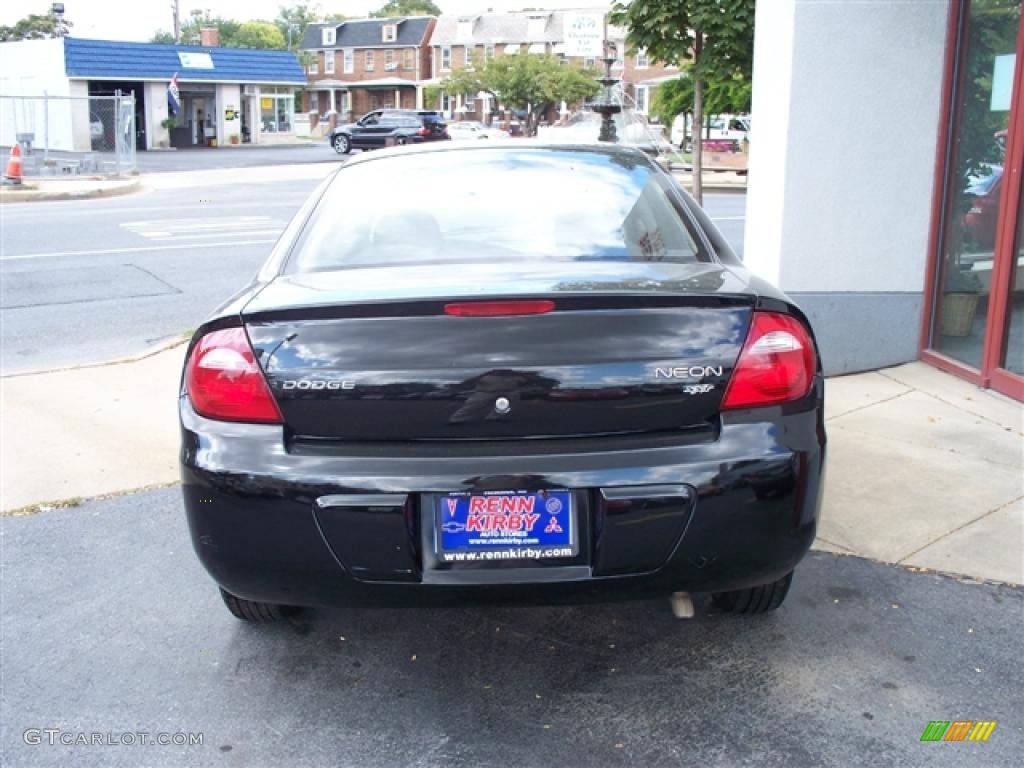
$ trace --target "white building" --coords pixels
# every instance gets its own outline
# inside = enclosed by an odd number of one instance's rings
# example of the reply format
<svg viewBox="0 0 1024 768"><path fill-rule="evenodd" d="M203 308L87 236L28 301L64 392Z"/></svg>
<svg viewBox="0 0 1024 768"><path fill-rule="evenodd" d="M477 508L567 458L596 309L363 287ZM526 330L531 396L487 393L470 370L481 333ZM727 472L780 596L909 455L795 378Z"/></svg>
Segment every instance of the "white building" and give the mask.
<svg viewBox="0 0 1024 768"><path fill-rule="evenodd" d="M776 282L809 313L819 340L827 373L841 373L891 365L920 358L978 384L1024 399L1024 218L1021 183L1024 172L1024 116L1022 0L931 0L924 2L823 2L812 0L775 0L756 4L753 119L744 260L752 270Z"/></svg>
<svg viewBox="0 0 1024 768"><path fill-rule="evenodd" d="M151 149L160 145L189 146L231 143L234 136L239 142L270 143L295 137L294 95L305 83L305 74L295 55L290 52L63 38L0 43L0 97L49 97L45 113L40 99L0 98L0 144L10 145L17 134L34 133L34 143L58 150L88 151L94 143L97 130L110 132L113 123L90 98L120 93L135 95L135 132L138 149ZM173 75L178 74L181 109L176 117L178 125L171 133L161 124L168 118L168 86Z"/></svg>

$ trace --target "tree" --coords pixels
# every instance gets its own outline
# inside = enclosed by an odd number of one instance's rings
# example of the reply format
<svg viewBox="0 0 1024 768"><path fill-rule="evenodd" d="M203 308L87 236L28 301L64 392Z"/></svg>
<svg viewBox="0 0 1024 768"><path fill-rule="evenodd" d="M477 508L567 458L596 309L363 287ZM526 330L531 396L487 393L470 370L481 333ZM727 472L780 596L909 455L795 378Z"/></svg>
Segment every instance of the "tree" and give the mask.
<svg viewBox="0 0 1024 768"><path fill-rule="evenodd" d="M216 29L218 33L218 46L230 48L276 49L281 50L286 48L286 39L275 23L259 20L242 22L215 16L201 16L191 18L181 24L181 43L187 45L198 45L200 41L200 30L206 28ZM154 36L150 42L173 43L173 36L161 29Z"/></svg>
<svg viewBox="0 0 1024 768"><path fill-rule="evenodd" d="M44 15L33 14L19 20L12 26L0 26L0 42L27 40L45 39L65 36L73 24L51 13Z"/></svg>
<svg viewBox="0 0 1024 768"><path fill-rule="evenodd" d="M181 44L190 45L198 45L200 41L200 28L215 28L218 32L218 45L222 47L240 47L234 42L242 25L237 21L217 16L204 15L192 17L181 24ZM159 30L152 38L150 42L171 43L175 42L172 34L164 30Z"/></svg>
<svg viewBox="0 0 1024 768"><path fill-rule="evenodd" d="M438 16L442 13L440 8L431 0L389 0L381 8L369 15L373 17L380 18L414 16Z"/></svg>
<svg viewBox="0 0 1024 768"><path fill-rule="evenodd" d="M308 24L323 21L345 21L345 15L335 13L322 16L308 4L298 4L280 8L278 15L273 22L259 21L240 22L222 17L206 15L191 18L181 24L181 43L188 45L198 44L200 39L199 28L214 28L218 29L219 47L282 49L288 48L288 30L290 24L292 29L292 50L300 46ZM160 29L150 41L157 43L175 43L173 34Z"/></svg>
<svg viewBox="0 0 1024 768"><path fill-rule="evenodd" d="M279 12L274 22L284 38L289 40L289 28L291 31L292 49L298 47L303 40L307 25L320 21L316 11L307 4L298 4L293 6L283 6L279 8Z"/></svg>
<svg viewBox="0 0 1024 768"><path fill-rule="evenodd" d="M241 24L232 42L231 47L245 48L282 50L286 48L286 38L273 23L265 21L249 21Z"/></svg>
<svg viewBox="0 0 1024 768"><path fill-rule="evenodd" d="M680 65L690 61L689 74L693 82L693 120L695 127L703 123L705 86L709 82L728 82L737 77L750 80L753 55L754 0L632 0L627 4L618 1L613 7L610 20L627 28L630 45L634 49L643 47L651 58L669 65ZM702 199L701 179L702 167L701 141L695 141L693 156L693 194L699 203Z"/></svg>
<svg viewBox="0 0 1024 768"><path fill-rule="evenodd" d="M752 91L752 82L738 77L727 81L707 82L703 102L703 112L707 115L727 113L734 114L744 114L750 111ZM694 102L694 92L693 81L688 75L684 74L678 78L664 82L657 89L652 99L651 112L665 125L671 125L677 115L692 113Z"/></svg>
<svg viewBox="0 0 1024 768"><path fill-rule="evenodd" d="M563 64L557 57L549 55L520 54L500 56L482 64L478 60L475 67L457 70L439 86L442 91L451 95L475 95L479 92L488 93L507 107L526 113L525 136L535 136L538 121L547 110L561 102L576 103L596 94L599 86L595 79L597 72Z"/></svg>

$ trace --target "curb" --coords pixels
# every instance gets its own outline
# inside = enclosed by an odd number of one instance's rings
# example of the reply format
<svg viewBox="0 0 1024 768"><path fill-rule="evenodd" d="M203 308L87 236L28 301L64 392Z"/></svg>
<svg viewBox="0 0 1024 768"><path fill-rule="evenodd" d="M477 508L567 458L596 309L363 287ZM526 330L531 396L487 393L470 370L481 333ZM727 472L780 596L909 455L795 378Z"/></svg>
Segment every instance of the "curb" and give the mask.
<svg viewBox="0 0 1024 768"><path fill-rule="evenodd" d="M78 370L106 367L139 362L180 346L188 344L191 340L193 332L189 331L180 335L155 344L136 354L124 357L93 363L80 364L41 370L20 372L3 375L0 380L42 375Z"/></svg>
<svg viewBox="0 0 1024 768"><path fill-rule="evenodd" d="M702 181L702 190L719 193L734 193L745 194L748 190L747 182L731 181L723 181L715 178L718 174L704 174ZM692 174L686 170L674 169L670 171L674 178L688 191L692 188Z"/></svg>
<svg viewBox="0 0 1024 768"><path fill-rule="evenodd" d="M76 200L102 198L125 195L140 191L142 187L140 180L136 179L116 186L105 187L69 192L43 191L36 189L24 189L0 188L0 204L45 201Z"/></svg>
<svg viewBox="0 0 1024 768"><path fill-rule="evenodd" d="M83 497L77 496L66 499L33 503L17 508L0 510L0 518L9 518L22 517L55 510L78 507L83 503L121 497L180 485L180 479L163 483L158 483L117 491Z"/></svg>

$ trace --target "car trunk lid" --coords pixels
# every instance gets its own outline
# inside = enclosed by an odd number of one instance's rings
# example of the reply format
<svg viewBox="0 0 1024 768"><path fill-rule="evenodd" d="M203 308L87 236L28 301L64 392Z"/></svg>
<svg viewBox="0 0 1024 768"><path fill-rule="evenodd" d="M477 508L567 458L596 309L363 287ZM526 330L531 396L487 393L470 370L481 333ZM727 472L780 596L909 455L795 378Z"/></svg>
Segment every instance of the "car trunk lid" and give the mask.
<svg viewBox="0 0 1024 768"><path fill-rule="evenodd" d="M715 417L750 323L754 299L722 266L706 264L636 272L623 284L622 264L614 281L591 265L578 283L568 280L564 268L537 267L496 283L474 268L446 278L447 299L437 300L428 270L419 275L427 285L416 285L419 268L362 270L297 276L276 281L248 306L243 316L250 338L289 429L295 436L351 441L482 440L590 436L662 432L702 426ZM446 312L446 305L535 299L548 309L538 314L459 315ZM357 273L376 273L375 289L359 285L371 276Z"/></svg>

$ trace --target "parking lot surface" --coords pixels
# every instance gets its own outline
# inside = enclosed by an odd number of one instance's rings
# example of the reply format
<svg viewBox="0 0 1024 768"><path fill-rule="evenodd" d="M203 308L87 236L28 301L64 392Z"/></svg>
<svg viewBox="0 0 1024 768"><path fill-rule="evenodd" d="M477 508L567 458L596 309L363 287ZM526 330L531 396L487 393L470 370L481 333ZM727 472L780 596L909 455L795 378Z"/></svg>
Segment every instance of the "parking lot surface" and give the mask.
<svg viewBox="0 0 1024 768"><path fill-rule="evenodd" d="M479 605L426 609L317 608L278 625L248 626L230 617L192 552L177 488L165 488L17 518L1 518L3 554L3 764L22 766L623 766L1018 765L1024 742L1020 649L1024 596L1020 588L967 582L825 553L813 553L800 565L788 601L778 613L750 620L714 615L701 597L696 620L676 621L665 600L582 608ZM202 733L202 746L25 744L24 731L57 727L65 733ZM932 720L997 720L987 743L922 743L919 738Z"/></svg>

